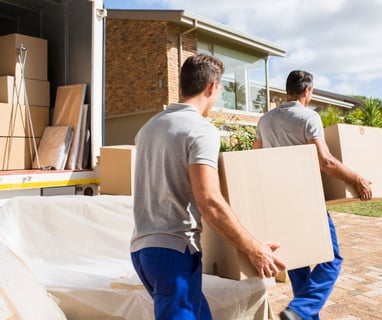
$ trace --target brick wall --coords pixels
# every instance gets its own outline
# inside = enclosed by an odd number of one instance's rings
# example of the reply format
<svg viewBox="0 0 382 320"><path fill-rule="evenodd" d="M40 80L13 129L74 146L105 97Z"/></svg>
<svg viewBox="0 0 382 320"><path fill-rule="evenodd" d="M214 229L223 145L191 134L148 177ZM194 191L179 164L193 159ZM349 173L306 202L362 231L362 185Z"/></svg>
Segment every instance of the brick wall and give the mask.
<svg viewBox="0 0 382 320"><path fill-rule="evenodd" d="M161 89L160 80L166 84L167 78L166 39L167 27L166 23L160 22L133 21L114 19L108 19L106 28L106 69L105 82L106 116L138 112L148 109L157 108L167 103L167 91L165 86Z"/></svg>
<svg viewBox="0 0 382 320"><path fill-rule="evenodd" d="M167 46L168 54L168 69L169 101L174 102L178 101L180 95L179 84L179 70L180 72L179 63L179 35L188 30L184 28L170 22L168 30L168 48ZM197 32L193 31L186 34L182 36L182 50L181 65L187 57L193 54L197 53Z"/></svg>
<svg viewBox="0 0 382 320"><path fill-rule="evenodd" d="M106 117L116 115L144 112L148 110L155 110L160 113L164 106L179 99L178 75L179 71L179 33L185 30L176 24L160 21L142 21L115 19L107 19L106 32L106 62L105 89ZM197 51L196 33L192 32L183 37L183 50L182 59Z"/></svg>

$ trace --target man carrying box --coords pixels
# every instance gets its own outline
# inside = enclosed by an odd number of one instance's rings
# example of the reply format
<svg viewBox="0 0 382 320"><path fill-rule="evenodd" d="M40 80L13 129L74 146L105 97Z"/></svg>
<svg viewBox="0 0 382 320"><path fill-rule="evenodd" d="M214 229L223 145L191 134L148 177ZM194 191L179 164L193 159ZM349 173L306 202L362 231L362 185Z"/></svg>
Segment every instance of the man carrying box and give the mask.
<svg viewBox="0 0 382 320"><path fill-rule="evenodd" d="M192 319L210 320L211 316L208 304L202 292L201 285L202 276L200 234L202 230L201 217L217 232L230 241L247 255L261 277L269 277L277 275L279 271L285 268L284 264L276 258L273 251L279 247L277 243L264 244L255 239L240 223L221 193L217 168L220 140L219 132L205 117L218 99L224 66L218 58L203 54L188 57L182 67L180 76L182 95L179 103L172 103L162 112L151 119L141 128L136 138L135 196L134 201L135 230L131 243L132 260L139 277L154 300L155 318L164 320L179 319Z"/></svg>
<svg viewBox="0 0 382 320"><path fill-rule="evenodd" d="M313 92L313 76L308 72L296 70L291 72L288 77L286 83L287 101L262 116L258 124L256 138L253 145L253 149L308 144L313 144L317 147L320 169L329 175L354 185L362 200L370 200L372 196L370 182L345 166L331 154L325 141L323 128L321 119L318 113L307 107L311 100ZM333 289L337 278L341 270L342 258L339 251L336 234L335 227L328 212L328 219L334 253L334 261L319 264L311 271L310 266L288 271L294 294L293 300L289 303L288 308L281 312L280 316L282 320L294 319L315 320L319 319L319 313Z"/></svg>

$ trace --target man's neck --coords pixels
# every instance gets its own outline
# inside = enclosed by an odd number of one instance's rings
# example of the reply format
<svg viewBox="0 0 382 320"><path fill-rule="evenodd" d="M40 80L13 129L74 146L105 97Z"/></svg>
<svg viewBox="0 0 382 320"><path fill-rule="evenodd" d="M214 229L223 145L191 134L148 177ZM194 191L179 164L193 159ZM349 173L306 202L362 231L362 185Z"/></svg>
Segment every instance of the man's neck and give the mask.
<svg viewBox="0 0 382 320"><path fill-rule="evenodd" d="M208 113L209 112L207 103L206 102L202 95L198 95L193 97L187 98L181 98L179 101L179 103L191 104L196 108L198 113L203 116L206 116Z"/></svg>
<svg viewBox="0 0 382 320"><path fill-rule="evenodd" d="M308 102L306 98L305 97L297 96L287 95L287 101L294 101L298 102L304 106L306 107L308 104Z"/></svg>

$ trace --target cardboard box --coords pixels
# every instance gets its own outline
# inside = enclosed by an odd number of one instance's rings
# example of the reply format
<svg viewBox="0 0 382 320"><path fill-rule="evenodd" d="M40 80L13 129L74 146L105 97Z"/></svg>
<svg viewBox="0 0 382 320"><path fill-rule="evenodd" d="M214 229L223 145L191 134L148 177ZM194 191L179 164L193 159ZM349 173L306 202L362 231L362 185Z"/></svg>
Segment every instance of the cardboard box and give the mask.
<svg viewBox="0 0 382 320"><path fill-rule="evenodd" d="M18 78L11 76L0 76L0 103L26 104L25 93L25 88L26 86L26 90L28 102L29 105L49 107L50 103L50 83L47 81L35 80L29 79L25 79L25 87L20 78Z"/></svg>
<svg viewBox="0 0 382 320"><path fill-rule="evenodd" d="M313 145L303 145L290 147L263 149L221 153L219 161L219 172L222 191L244 227L260 241L267 242L279 242L283 245L276 252L277 256L287 265L288 270L333 260L333 252L316 149ZM202 236L203 264L203 272L237 280L257 276L256 271L244 254L218 235L204 222Z"/></svg>
<svg viewBox="0 0 382 320"><path fill-rule="evenodd" d="M35 37L28 36L16 33L8 34L9 35L0 36L0 52L1 56L0 63L0 75L21 76L18 52L18 48L22 45L27 51L24 69L24 78L47 81L47 68L48 64L47 53L47 40Z"/></svg>
<svg viewBox="0 0 382 320"><path fill-rule="evenodd" d="M325 138L331 153L345 165L362 176L372 181L372 186L373 197L382 197L382 129L373 127L361 126L346 124L338 124L325 128ZM326 200L344 199L351 198L359 198L359 194L352 185L347 184L340 180L331 177L324 173L322 175L324 191Z"/></svg>
<svg viewBox="0 0 382 320"><path fill-rule="evenodd" d="M20 170L31 169L32 164L32 160L35 156L35 152L34 143L32 138L12 137L0 137L0 170ZM35 138L36 148L39 142L39 138Z"/></svg>
<svg viewBox="0 0 382 320"><path fill-rule="evenodd" d="M117 146L106 146L100 148L100 162L99 166L100 180L100 194L125 195L133 195L135 164L135 145L119 145Z"/></svg>
<svg viewBox="0 0 382 320"><path fill-rule="evenodd" d="M29 124L29 119L27 111L25 106L23 105L16 106L16 105L0 103L0 137L5 137L9 136L18 137L32 137L32 136ZM35 137L41 137L44 130L49 124L49 108L45 107L31 106L29 108L32 121L33 129Z"/></svg>

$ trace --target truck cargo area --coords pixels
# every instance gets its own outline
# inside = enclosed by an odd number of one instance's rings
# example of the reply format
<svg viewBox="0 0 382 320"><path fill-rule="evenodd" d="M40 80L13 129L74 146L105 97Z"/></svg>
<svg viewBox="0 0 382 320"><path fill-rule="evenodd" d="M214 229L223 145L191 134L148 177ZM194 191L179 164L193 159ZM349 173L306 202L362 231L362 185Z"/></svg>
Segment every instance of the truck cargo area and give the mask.
<svg viewBox="0 0 382 320"><path fill-rule="evenodd" d="M0 46L0 100L0 196L0 200L19 195L43 195L96 193L99 181L97 163L100 148L103 144L104 94L104 19L106 15L102 0L0 0L0 39L4 38L13 45L12 41L24 44L18 46L18 59L14 59L17 66L13 68L13 60L1 51L6 49L4 45ZM82 121L87 135L87 145L78 151L85 159L75 162L74 166L58 170L54 167L33 166L33 160L39 164L39 152L36 158L35 153L47 127L52 127L55 114L57 93L61 88L81 84L84 88L83 103L87 110ZM20 133L14 119L10 122L8 115L16 113L15 100L23 121L32 128L32 135ZM23 40L16 39L19 35L33 38L43 43L36 51L34 45L25 45ZM16 98L11 85L19 81L25 85L13 89L19 92ZM25 52L25 66L20 62L21 50ZM12 140L13 153L9 157L9 145ZM42 58L46 51L46 61ZM32 125L27 121L32 117ZM21 91L26 90L25 98ZM50 150L45 150L48 155ZM30 150L34 145L34 150Z"/></svg>

